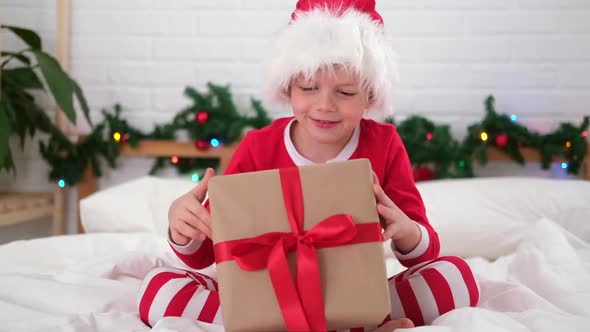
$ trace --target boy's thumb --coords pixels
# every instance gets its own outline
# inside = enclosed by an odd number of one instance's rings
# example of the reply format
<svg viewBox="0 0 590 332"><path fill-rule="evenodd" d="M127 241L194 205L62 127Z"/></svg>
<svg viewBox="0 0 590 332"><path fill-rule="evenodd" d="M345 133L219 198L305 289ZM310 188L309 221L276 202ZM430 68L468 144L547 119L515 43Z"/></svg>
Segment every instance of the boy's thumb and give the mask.
<svg viewBox="0 0 590 332"><path fill-rule="evenodd" d="M207 191L208 183L209 179L215 175L215 171L211 168L207 168L203 178L191 191L196 198L201 202L204 198Z"/></svg>

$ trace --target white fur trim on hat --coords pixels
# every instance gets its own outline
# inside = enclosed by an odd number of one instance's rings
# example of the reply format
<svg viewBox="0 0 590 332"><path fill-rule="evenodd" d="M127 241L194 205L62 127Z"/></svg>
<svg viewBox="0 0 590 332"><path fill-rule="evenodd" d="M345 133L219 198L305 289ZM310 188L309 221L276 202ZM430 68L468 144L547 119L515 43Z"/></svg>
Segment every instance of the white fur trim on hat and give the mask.
<svg viewBox="0 0 590 332"><path fill-rule="evenodd" d="M266 79L264 83L264 96L267 101L273 103L289 104L287 92L293 78L301 74L311 78L320 69L336 64L341 64L359 74L362 81L371 88L373 95L373 102L369 111L374 115L387 116L393 113L393 92L398 80L397 62L392 45L380 23L375 21L368 15L350 8L338 16L326 9L316 8L307 12L297 13L297 18L279 33L269 53L266 63Z"/></svg>

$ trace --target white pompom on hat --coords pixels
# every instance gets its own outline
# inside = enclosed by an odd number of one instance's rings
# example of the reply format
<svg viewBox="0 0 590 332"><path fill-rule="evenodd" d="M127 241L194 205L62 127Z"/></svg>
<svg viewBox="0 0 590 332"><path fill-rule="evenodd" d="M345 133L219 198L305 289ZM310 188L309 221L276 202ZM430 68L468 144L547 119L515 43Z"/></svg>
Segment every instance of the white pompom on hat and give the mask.
<svg viewBox="0 0 590 332"><path fill-rule="evenodd" d="M375 9L375 0L299 0L289 25L280 31L272 46L266 61L266 78L264 82L264 98L271 103L289 104L288 89L294 77L301 75L310 78L320 69L330 68L334 65L340 64L358 74L361 80L371 91L373 102L369 111L376 116L387 116L393 113L393 93L398 80L397 62L393 46L383 28L383 20Z"/></svg>

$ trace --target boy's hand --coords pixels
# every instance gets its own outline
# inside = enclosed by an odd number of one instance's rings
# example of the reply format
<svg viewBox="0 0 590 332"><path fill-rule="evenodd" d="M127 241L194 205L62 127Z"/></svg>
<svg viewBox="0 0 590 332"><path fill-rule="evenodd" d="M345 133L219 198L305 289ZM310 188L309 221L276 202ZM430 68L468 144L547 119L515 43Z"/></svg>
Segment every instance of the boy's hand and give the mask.
<svg viewBox="0 0 590 332"><path fill-rule="evenodd" d="M406 318L402 318L398 320L391 320L371 332L393 332L398 330L396 329L400 329L413 328L414 326L413 322L410 319Z"/></svg>
<svg viewBox="0 0 590 332"><path fill-rule="evenodd" d="M209 179L215 175L215 171L211 168L207 168L204 177L192 190L176 199L171 205L168 212L169 225L172 241L179 245L186 245L193 239L203 240L207 237L211 238L211 220L209 212L203 205L203 201L206 195Z"/></svg>
<svg viewBox="0 0 590 332"><path fill-rule="evenodd" d="M385 230L383 234L385 238L394 240L398 249L402 252L409 252L415 248L419 242L421 237L421 232L416 222L412 220L388 197L379 184L378 178L374 172L373 175L373 188L377 203L377 209L381 219L382 225Z"/></svg>

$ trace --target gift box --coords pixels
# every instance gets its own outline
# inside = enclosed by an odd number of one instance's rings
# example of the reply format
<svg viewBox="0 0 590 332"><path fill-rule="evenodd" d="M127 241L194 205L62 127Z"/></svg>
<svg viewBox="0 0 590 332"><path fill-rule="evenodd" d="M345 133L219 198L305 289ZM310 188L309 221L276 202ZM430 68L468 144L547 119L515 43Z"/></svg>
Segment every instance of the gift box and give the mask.
<svg viewBox="0 0 590 332"><path fill-rule="evenodd" d="M382 242L382 234L372 186L372 173L369 161L364 158L349 161L214 177L210 180L208 189L212 222L212 233L216 262L222 313L226 331L305 331L332 330L380 324L390 311L389 293Z"/></svg>

